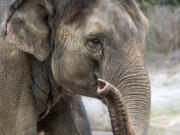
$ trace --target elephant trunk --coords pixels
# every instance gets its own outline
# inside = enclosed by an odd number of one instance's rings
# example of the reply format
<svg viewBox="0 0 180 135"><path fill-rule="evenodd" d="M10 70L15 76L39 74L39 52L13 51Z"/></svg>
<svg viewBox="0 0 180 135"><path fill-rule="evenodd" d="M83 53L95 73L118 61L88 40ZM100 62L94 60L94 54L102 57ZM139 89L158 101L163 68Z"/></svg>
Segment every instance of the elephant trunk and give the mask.
<svg viewBox="0 0 180 135"><path fill-rule="evenodd" d="M108 107L109 113L111 119L112 127L114 135L135 135L135 133L133 130L129 114L124 102L123 98L119 90L118 89L107 82L101 79L98 79L98 88L97 92L98 96L102 98L104 100Z"/></svg>

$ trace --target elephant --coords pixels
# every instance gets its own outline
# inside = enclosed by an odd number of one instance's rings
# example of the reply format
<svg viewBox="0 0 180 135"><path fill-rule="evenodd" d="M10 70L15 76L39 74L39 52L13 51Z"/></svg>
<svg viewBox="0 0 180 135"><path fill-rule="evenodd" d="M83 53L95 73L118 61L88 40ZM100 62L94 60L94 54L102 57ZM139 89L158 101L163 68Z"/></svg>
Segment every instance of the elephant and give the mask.
<svg viewBox="0 0 180 135"><path fill-rule="evenodd" d="M113 135L146 135L148 130L150 114L151 99L150 82L144 60L144 54L143 47L148 27L148 21L140 9L135 0L12 0L0 0L0 19L1 23L0 50L0 135L36 135L42 133L50 135L91 135L91 129L84 106L81 100L81 96L86 96L100 99L108 108L112 126Z"/></svg>

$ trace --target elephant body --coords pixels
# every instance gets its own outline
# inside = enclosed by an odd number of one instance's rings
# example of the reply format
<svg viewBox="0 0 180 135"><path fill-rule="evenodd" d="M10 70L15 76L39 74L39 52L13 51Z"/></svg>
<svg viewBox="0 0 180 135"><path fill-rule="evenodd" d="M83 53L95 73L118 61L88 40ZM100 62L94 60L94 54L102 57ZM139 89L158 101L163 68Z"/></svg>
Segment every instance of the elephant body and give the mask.
<svg viewBox="0 0 180 135"><path fill-rule="evenodd" d="M142 135L146 134L149 121L150 103L150 94L149 81L143 58L143 46L145 35L146 20L136 4L134 0L128 0L126 4L123 0L117 0L117 3L110 0L101 1L91 0L38 0L25 0L19 5L14 13L9 19L7 25L7 32L6 36L0 35L0 135L35 135L43 131L45 134L54 135L91 135L91 131L86 112L82 103L80 95L99 98L97 90L100 84L97 79L101 78L114 85L108 89L115 89L120 92L115 100L111 94L106 97L104 94L102 100L111 108L110 104L117 104L116 109L122 100L122 109L125 109L126 115L115 110L109 109L114 134L127 135ZM6 11L5 8L10 1L4 0L0 0L0 8L0 21L3 22L3 17ZM130 119L130 122L121 120L112 113ZM114 21L106 21L111 14L114 18L110 18ZM127 125L128 122L129 126L123 128L119 125ZM116 7L117 4L121 5L123 8ZM115 10L111 10L112 6L116 6ZM118 122L114 122L113 117L117 119ZM96 38L94 32L99 33ZM122 14L117 14L117 12L122 11ZM117 126L122 129L117 131ZM105 12L107 16L102 16ZM108 36L109 32L111 32L111 36ZM126 130L131 133L125 133ZM127 3L130 6L126 7ZM115 91L109 90L113 93Z"/></svg>
<svg viewBox="0 0 180 135"><path fill-rule="evenodd" d="M80 97L76 95L72 96L73 95L63 94L61 86L57 86L51 77L51 73L49 71L49 61L39 62L38 60L14 47L9 45L1 39L0 50L0 81L0 109L0 130L1 135L33 135L38 131L47 131L47 133L56 135L61 134L68 135L91 134L89 123L87 119L86 113ZM51 109L51 113L46 114L49 108Z"/></svg>

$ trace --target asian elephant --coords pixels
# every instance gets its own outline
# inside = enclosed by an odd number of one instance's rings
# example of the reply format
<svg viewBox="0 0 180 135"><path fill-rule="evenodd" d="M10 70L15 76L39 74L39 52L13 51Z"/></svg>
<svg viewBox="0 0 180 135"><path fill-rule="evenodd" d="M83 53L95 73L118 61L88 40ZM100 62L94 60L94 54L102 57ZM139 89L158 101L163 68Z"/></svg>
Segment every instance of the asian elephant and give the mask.
<svg viewBox="0 0 180 135"><path fill-rule="evenodd" d="M150 84L144 61L143 50L143 46L148 25L148 21L140 10L135 0L13 0L7 7L8 0L0 0L0 15L1 27L0 48L0 135L37 135L42 131L48 135L92 135L85 109L79 95L93 97L101 99L108 107L114 135L146 135L148 129L150 110Z"/></svg>

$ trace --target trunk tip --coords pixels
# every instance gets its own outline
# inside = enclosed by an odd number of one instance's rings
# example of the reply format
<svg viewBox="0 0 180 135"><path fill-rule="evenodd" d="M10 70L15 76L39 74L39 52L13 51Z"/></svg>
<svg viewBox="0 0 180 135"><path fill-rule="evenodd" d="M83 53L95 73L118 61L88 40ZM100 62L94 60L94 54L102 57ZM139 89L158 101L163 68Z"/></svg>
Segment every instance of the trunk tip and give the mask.
<svg viewBox="0 0 180 135"><path fill-rule="evenodd" d="M103 98L109 93L108 84L106 81L98 78L98 86L97 93L99 97Z"/></svg>

